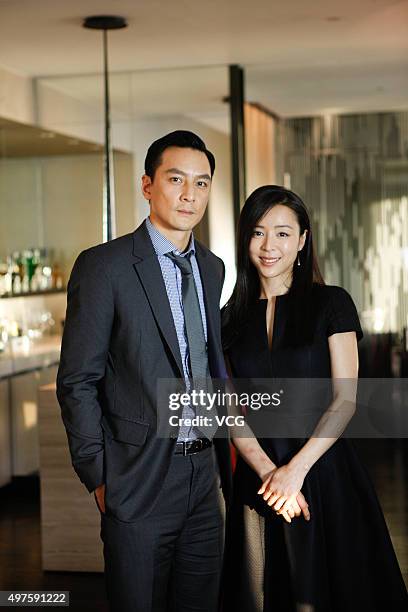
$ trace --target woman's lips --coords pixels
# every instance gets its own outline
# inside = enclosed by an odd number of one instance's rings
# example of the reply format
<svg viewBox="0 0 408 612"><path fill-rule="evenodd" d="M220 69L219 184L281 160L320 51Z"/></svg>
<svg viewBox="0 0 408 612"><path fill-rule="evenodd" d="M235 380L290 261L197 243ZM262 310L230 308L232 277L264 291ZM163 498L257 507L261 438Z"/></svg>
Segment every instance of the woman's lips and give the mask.
<svg viewBox="0 0 408 612"><path fill-rule="evenodd" d="M268 258L264 257L260 257L260 259L261 263L265 266L271 267L277 263L281 258L282 257Z"/></svg>

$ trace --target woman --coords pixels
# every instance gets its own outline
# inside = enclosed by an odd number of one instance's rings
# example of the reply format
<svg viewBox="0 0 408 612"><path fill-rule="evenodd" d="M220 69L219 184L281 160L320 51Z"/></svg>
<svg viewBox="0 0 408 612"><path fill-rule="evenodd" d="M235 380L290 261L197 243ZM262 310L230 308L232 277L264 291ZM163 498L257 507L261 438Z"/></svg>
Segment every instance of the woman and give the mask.
<svg viewBox="0 0 408 612"><path fill-rule="evenodd" d="M231 511L226 561L226 586L224 609L242 612L307 612L407 610L407 594L379 504L367 474L360 462L349 439L339 437L355 409L356 382L358 375L357 341L363 336L354 303L348 293L339 287L325 285L315 257L309 216L302 200L293 192L278 186L259 187L249 198L242 209L238 232L238 275L233 293L223 312L223 341L232 379L286 379L305 379L327 379L332 386L329 403L308 434L284 420L279 437L261 436L258 418L257 437L232 436L239 454L235 474L235 493Z"/></svg>

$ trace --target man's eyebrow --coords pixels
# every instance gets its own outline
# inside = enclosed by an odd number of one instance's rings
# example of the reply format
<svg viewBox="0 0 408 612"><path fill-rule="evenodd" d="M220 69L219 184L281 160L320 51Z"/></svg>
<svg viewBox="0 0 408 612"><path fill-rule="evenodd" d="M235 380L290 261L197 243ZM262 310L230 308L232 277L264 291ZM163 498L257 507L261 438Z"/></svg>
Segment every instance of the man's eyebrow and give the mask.
<svg viewBox="0 0 408 612"><path fill-rule="evenodd" d="M166 174L178 174L183 176L187 176L187 174L181 170L177 168L171 168L167 170L166 169ZM211 176L206 173L206 174L197 175L196 179L197 178L211 180Z"/></svg>
<svg viewBox="0 0 408 612"><path fill-rule="evenodd" d="M179 174L185 176L187 176L187 174L181 170L177 168L174 167L167 170L166 171L167 174Z"/></svg>

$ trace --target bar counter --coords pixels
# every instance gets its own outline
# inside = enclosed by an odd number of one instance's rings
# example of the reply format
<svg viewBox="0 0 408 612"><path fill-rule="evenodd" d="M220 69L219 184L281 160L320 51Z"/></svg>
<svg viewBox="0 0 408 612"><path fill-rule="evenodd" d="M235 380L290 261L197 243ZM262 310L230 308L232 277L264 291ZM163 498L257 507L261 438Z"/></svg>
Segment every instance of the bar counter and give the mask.
<svg viewBox="0 0 408 612"><path fill-rule="evenodd" d="M4 352L0 353L0 379L5 378L26 372L32 370L45 368L58 363L60 353L61 337L57 335L30 340L26 337L13 339L8 343Z"/></svg>

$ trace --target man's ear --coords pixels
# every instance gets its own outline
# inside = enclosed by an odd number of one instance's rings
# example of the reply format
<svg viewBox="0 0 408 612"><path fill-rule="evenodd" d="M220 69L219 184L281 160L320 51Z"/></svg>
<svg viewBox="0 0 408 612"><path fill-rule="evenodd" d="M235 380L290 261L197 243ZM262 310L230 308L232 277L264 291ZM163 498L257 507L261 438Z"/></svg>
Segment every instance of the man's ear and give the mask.
<svg viewBox="0 0 408 612"><path fill-rule="evenodd" d="M142 193L145 199L149 201L150 201L151 197L151 190L152 182L151 177L145 174L142 176L141 183Z"/></svg>

